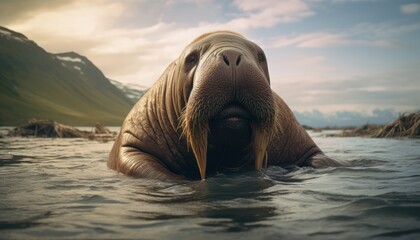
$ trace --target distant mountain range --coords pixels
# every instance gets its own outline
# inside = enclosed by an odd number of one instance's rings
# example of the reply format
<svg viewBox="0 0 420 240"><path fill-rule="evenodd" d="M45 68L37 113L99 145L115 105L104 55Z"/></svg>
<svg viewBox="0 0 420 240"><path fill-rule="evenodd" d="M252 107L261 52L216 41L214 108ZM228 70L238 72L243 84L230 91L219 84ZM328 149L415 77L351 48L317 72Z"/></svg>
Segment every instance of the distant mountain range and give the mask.
<svg viewBox="0 0 420 240"><path fill-rule="evenodd" d="M378 124L382 125L394 121L398 116L400 114L391 109L374 109L371 113L367 113L351 111L340 111L333 113L328 114L320 112L319 110L306 111L302 112L294 111L295 116L302 125L313 127L343 127L360 126L366 124Z"/></svg>
<svg viewBox="0 0 420 240"><path fill-rule="evenodd" d="M127 87L120 83L107 79L101 71L90 61L85 57L73 52L54 54L47 52L22 34L0 27L0 125L18 125L33 117L37 118L50 119L63 123L73 125L94 125L96 121L106 125L120 125L126 115L143 92L140 88Z"/></svg>

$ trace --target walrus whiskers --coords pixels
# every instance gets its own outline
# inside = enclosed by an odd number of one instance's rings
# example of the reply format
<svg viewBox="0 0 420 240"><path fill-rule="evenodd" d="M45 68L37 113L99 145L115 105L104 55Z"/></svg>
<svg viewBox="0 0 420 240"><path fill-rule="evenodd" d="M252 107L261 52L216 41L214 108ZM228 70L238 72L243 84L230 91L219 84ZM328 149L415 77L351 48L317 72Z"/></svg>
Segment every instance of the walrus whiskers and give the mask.
<svg viewBox="0 0 420 240"><path fill-rule="evenodd" d="M207 111L205 113L206 106L203 102L190 107L185 108L180 118L180 127L182 130L182 134L187 140L188 146L193 151L199 170L201 179L204 180L206 176L207 152L209 131L209 126L208 122L209 120ZM253 141L252 145L254 150L255 168L259 172L262 168L263 164L267 166L268 156L267 151L269 144L271 144L273 139L281 132L282 132L281 125L277 123L277 117L280 113L276 107L272 113L266 115L272 116L260 125L252 124L253 137Z"/></svg>

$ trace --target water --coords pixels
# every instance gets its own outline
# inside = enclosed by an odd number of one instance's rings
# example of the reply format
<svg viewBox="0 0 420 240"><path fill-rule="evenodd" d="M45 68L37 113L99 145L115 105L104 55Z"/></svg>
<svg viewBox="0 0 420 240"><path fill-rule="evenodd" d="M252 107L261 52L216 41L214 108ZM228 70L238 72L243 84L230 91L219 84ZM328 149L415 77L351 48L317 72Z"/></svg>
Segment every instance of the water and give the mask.
<svg viewBox="0 0 420 240"><path fill-rule="evenodd" d="M113 143L109 142L104 143L80 139L0 138L0 239L51 238L56 239L243 239L388 239L397 237L401 239L420 239L420 140L408 139L328 138L319 133L311 133L318 145L331 157L349 161L353 167L317 169L307 168L285 169L270 166L265 176L252 172L230 175L220 174L205 181L174 183L129 178L106 168L106 162L108 153Z"/></svg>

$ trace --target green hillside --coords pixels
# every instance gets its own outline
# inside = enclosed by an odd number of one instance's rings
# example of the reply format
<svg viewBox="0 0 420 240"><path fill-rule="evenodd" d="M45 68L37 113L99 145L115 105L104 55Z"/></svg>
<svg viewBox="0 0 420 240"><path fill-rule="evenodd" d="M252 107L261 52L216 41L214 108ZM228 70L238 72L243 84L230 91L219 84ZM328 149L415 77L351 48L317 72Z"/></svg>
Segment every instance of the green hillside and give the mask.
<svg viewBox="0 0 420 240"><path fill-rule="evenodd" d="M54 120L66 124L91 126L97 121L107 125L120 125L122 121L133 105L132 101L126 97L124 93L113 85L94 64L84 57L72 52L59 54L50 54L21 34L17 33L5 28L0 27L0 125L18 125L33 117Z"/></svg>

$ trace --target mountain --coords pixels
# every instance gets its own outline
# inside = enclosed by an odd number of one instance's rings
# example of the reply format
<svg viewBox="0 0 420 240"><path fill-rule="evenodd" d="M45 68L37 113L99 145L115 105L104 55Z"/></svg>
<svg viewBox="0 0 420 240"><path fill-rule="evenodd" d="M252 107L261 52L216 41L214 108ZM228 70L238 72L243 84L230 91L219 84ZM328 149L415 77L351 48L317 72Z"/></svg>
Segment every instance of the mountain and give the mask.
<svg viewBox="0 0 420 240"><path fill-rule="evenodd" d="M112 84L122 91L125 95L125 96L131 100L133 104L137 103L137 102L144 94L147 91L148 87L132 83L123 83L113 80L109 79Z"/></svg>
<svg viewBox="0 0 420 240"><path fill-rule="evenodd" d="M106 125L120 125L126 115L133 106L133 101L126 96L124 92L112 84L96 66L85 57L73 52L54 54L47 52L25 36L0 26L0 125L18 125L33 117L51 119L65 124L76 125L94 125L97 120Z"/></svg>
<svg viewBox="0 0 420 240"><path fill-rule="evenodd" d="M338 111L334 113L328 114L321 112L318 110L306 111L302 112L294 111L295 116L302 125L313 127L339 127L360 126L366 124L379 124L381 125L386 124L392 121L398 117L398 113L393 110L389 109L375 109L369 113L349 111Z"/></svg>

